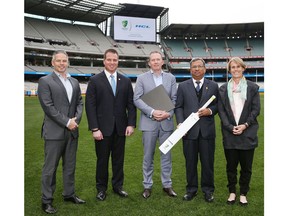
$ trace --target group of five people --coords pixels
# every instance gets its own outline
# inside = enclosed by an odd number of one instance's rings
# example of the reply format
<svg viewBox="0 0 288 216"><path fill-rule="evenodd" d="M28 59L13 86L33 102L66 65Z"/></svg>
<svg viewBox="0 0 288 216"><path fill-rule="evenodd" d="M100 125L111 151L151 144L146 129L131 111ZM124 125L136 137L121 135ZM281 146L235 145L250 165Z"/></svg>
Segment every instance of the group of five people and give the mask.
<svg viewBox="0 0 288 216"><path fill-rule="evenodd" d="M214 198L214 163L215 141L216 136L214 116L218 113L220 117L226 163L229 195L226 204L234 204L236 200L237 168L240 162L241 169L239 182L240 188L240 196L239 201L241 205L248 205L247 194L251 177L254 151L258 144L257 132L258 128L257 117L260 113L260 98L257 84L245 79L244 73L246 66L242 59L237 57L231 58L227 65L227 69L231 74L231 79L219 88L217 83L204 77L206 72L205 61L201 58L193 58L190 63L190 71L192 78L180 83L177 88L175 76L162 70L164 63L161 52L155 51L150 53L148 63L150 70L138 76L134 91L130 79L117 72L119 57L118 52L114 49L105 50L103 61L105 71L91 77L87 87L85 105L89 129L95 142L95 149L97 158L96 169L96 179L97 199L102 201L106 199L108 183L108 169L110 154L112 165L112 187L114 192L122 197L127 197L128 193L123 189L124 175L123 168L126 136L131 136L136 126L136 107L141 111L139 128L142 132L142 141L144 152L142 167L143 177L143 196L146 200L151 196L153 184L154 162L154 155L157 141L161 144L174 132L174 123L173 116L176 116L177 128L193 112L198 114L200 119L183 137L183 153L185 158L186 176L186 193L182 199L187 201L192 200L198 193L198 180L197 165L199 156L201 164L201 189L207 202L212 202ZM42 136L45 141L44 145L45 159L42 171L42 210L47 213L54 213L58 211L52 206L53 196L56 186L56 173L59 161L62 157L63 179L63 199L80 205L86 202L75 195L75 180L76 154L79 134L78 127L82 117L83 107L81 92L78 81L67 73L69 58L65 51L59 50L54 52L51 63L55 71L50 75L40 78L38 88L39 100L45 115L42 128ZM168 111L155 109L144 102L140 97L162 84L176 109ZM161 179L163 191L172 197L177 197L176 193L172 187L172 162L171 151L165 154L160 151L161 163ZM212 95L217 97L206 109L200 109Z"/></svg>

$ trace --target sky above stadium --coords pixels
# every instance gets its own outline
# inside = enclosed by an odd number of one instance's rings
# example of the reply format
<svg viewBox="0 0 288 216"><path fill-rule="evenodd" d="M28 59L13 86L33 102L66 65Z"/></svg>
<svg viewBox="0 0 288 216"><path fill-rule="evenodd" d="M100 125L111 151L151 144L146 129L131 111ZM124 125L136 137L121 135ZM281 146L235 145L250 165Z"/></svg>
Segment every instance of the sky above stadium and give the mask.
<svg viewBox="0 0 288 216"><path fill-rule="evenodd" d="M264 22L266 16L267 18L267 13L265 13L265 9L268 6L263 1L255 0L251 1L251 0L234 1L228 0L206 0L204 1L178 0L123 0L107 0L103 2L115 4L124 3L158 6L169 8L169 24L207 24L236 23L259 22Z"/></svg>

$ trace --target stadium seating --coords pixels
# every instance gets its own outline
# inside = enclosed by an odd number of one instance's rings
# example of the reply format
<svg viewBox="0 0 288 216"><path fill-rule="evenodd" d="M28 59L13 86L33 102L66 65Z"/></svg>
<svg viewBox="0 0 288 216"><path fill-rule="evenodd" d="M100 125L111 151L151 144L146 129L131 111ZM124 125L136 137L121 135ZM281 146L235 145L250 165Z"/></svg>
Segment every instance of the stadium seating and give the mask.
<svg viewBox="0 0 288 216"><path fill-rule="evenodd" d="M230 52L232 57L235 56L241 57L245 57L249 56L248 50L247 52L246 49L247 45L247 40L245 39L230 39L226 41L229 48L231 48Z"/></svg>
<svg viewBox="0 0 288 216"><path fill-rule="evenodd" d="M191 58L191 54L190 54L189 50L186 49L189 47L185 47L185 43L184 45L183 40L177 40L173 39L171 40L164 40L163 45L170 51L171 55L171 57Z"/></svg>
<svg viewBox="0 0 288 216"><path fill-rule="evenodd" d="M248 39L249 45L251 48L251 55L254 56L264 56L264 40L260 38L251 38L253 39Z"/></svg>
<svg viewBox="0 0 288 216"><path fill-rule="evenodd" d="M201 40L184 40L184 41L177 39L165 39L162 43L168 55L171 59L191 58L192 53L192 57L215 58L228 58L232 56L247 57L260 56L264 56L264 39L248 39L250 40L242 39L226 39L210 40L205 39Z"/></svg>
<svg viewBox="0 0 288 216"><path fill-rule="evenodd" d="M52 51L56 49L63 49L69 52L71 57L69 61L74 61L67 70L71 75L79 78L79 81L83 83L84 90L88 80L91 75L100 73L103 69L102 62L102 57L105 51L110 48L116 49L123 61L119 63L118 71L135 81L138 75L149 70L146 61L150 52L156 50L162 53L165 60L164 70L168 70L181 80L189 78L190 59L194 57L201 57L205 59L207 71L206 76L218 82L222 82L226 81L226 68L227 62L230 57L237 56L244 58L246 64L248 69L248 78L254 79L261 78L260 82L264 80L264 38L231 39L203 39L177 39L166 37L161 39L160 44L139 42L116 41L110 36L106 36L97 26L91 26L42 20L33 18L25 17L24 23L25 27L24 43L25 49L25 64L24 68L25 74L33 76L45 75L52 72L53 68L49 65ZM35 91L35 81L30 84L25 84L25 88L32 96ZM28 61L33 58L34 53L38 55L39 61ZM128 59L128 64L123 63Z"/></svg>
<svg viewBox="0 0 288 216"><path fill-rule="evenodd" d="M205 41L201 39L202 40L185 40L187 45L188 45L189 49L190 47L192 51L192 56L195 57L211 57L211 55L207 46L206 45Z"/></svg>
<svg viewBox="0 0 288 216"><path fill-rule="evenodd" d="M224 39L219 39L221 40L205 40L206 43L208 48L209 48L212 57L230 57L230 53L227 51L227 47L226 43Z"/></svg>
<svg viewBox="0 0 288 216"><path fill-rule="evenodd" d="M25 46L33 48L47 48L52 50L59 49L63 49L67 51L71 51L78 52L96 54L102 55L107 49L112 48L116 49L119 53L119 55L130 56L138 56L147 57L152 50L156 50L161 51L158 45L154 44L150 44L140 43L141 44L118 42L114 41L110 36L106 37L101 31L98 27L93 26L77 25L73 25L68 23L54 22L31 18L25 16Z"/></svg>

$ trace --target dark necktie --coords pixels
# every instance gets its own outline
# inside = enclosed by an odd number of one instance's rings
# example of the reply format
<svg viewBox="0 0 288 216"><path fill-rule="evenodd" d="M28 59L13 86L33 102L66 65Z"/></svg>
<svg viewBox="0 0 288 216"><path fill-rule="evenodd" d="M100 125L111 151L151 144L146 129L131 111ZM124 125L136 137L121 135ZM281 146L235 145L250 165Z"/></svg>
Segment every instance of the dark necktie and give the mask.
<svg viewBox="0 0 288 216"><path fill-rule="evenodd" d="M200 81L196 81L197 86L196 87L196 91L199 92L200 90L200 84L201 82Z"/></svg>

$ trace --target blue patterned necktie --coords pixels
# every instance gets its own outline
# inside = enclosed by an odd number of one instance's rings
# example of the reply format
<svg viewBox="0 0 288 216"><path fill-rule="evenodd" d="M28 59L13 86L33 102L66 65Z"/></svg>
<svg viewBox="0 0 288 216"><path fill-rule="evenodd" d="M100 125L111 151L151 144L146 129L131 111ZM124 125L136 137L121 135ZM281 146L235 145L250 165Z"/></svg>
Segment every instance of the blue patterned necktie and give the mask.
<svg viewBox="0 0 288 216"><path fill-rule="evenodd" d="M196 81L197 86L196 87L196 91L199 92L200 90L200 84L201 82L200 81Z"/></svg>
<svg viewBox="0 0 288 216"><path fill-rule="evenodd" d="M110 75L111 79L111 85L113 92L113 93L115 97L116 89L116 83L114 77L114 75Z"/></svg>

